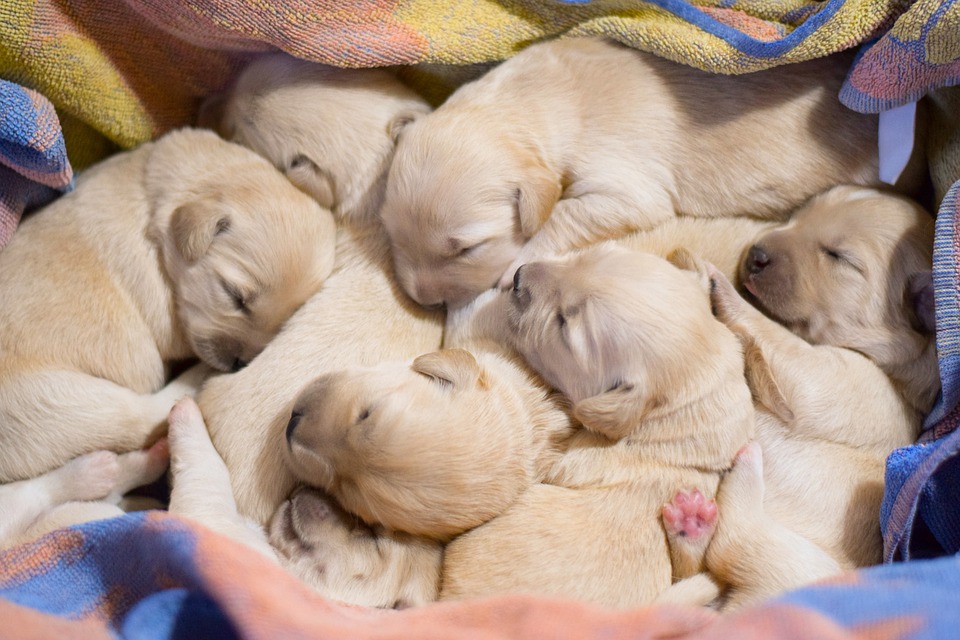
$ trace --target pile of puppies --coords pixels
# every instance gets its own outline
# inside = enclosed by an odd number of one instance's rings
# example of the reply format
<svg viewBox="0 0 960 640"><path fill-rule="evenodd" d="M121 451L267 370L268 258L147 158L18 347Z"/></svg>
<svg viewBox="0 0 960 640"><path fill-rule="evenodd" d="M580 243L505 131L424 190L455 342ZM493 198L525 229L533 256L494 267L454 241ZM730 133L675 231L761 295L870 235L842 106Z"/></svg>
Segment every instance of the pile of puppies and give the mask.
<svg viewBox="0 0 960 640"><path fill-rule="evenodd" d="M879 508L886 455L913 440L939 389L933 330L932 219L915 202L877 187L876 119L846 110L835 99L850 59L843 55L740 77L713 76L602 40L587 38L538 43L462 88L435 110L384 71L333 69L277 55L261 58L203 113L219 132L181 130L84 173L74 192L28 219L0 258L3 334L0 341L0 481L0 510L22 513L7 541L117 510L52 507L59 502L102 498L116 505L132 485L159 476L167 450L160 436L168 410L172 487L169 508L259 549L329 597L371 606L396 607L502 592L554 594L625 608L663 600L734 608L799 584L880 560ZM64 489L78 473L101 477L97 490L76 495ZM223 374L195 367L165 385L180 362L194 356ZM24 507L25 490L46 496Z"/></svg>

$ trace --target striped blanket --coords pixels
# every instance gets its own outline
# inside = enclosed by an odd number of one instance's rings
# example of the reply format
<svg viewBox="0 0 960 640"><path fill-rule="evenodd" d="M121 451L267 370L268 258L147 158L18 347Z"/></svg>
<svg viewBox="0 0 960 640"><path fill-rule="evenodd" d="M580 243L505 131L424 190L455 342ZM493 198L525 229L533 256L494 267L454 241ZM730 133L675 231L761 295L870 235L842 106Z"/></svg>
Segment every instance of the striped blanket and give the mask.
<svg viewBox="0 0 960 640"><path fill-rule="evenodd" d="M528 43L547 38L601 34L673 60L718 73L742 73L809 59L856 46L861 48L840 97L851 109L882 112L928 95L932 103L928 155L939 208L934 259L938 345L943 391L919 442L890 456L881 522L889 565L856 572L725 618L696 609L657 607L617 612L568 601L514 597L438 605L402 612L370 611L324 601L258 557L194 524L160 513L133 515L63 531L0 556L0 637L260 637L297 636L506 638L549 635L559 637L825 637L950 637L960 625L960 612L953 603L960 597L960 462L960 273L960 87L960 0L584 0L277 0L266 4L231 0L126 0L122 2L10 0L0 5L0 246L9 239L22 212L71 185L73 170L191 121L202 97L221 88L253 54L276 49L323 63L355 67L402 65L404 77L437 101L453 88L462 69L507 58Z"/></svg>

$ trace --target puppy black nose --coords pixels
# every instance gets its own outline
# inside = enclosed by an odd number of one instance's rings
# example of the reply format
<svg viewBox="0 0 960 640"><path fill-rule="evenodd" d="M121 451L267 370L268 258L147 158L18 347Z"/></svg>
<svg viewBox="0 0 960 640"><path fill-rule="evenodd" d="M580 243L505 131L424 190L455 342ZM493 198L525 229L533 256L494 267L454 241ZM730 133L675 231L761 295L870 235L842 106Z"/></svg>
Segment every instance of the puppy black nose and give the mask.
<svg viewBox="0 0 960 640"><path fill-rule="evenodd" d="M286 428L286 438L288 442L290 441L296 428L303 416L303 410L295 409L291 412L291 416Z"/></svg>
<svg viewBox="0 0 960 640"><path fill-rule="evenodd" d="M521 271L524 265L520 265L515 272L513 278L513 293L519 293L521 286Z"/></svg>
<svg viewBox="0 0 960 640"><path fill-rule="evenodd" d="M764 270L770 263L770 259L767 253L758 245L754 245L749 249L746 261L746 268L749 273L756 274Z"/></svg>
<svg viewBox="0 0 960 640"><path fill-rule="evenodd" d="M240 358L236 357L233 362L231 366L231 372L237 372L246 367L248 363Z"/></svg>

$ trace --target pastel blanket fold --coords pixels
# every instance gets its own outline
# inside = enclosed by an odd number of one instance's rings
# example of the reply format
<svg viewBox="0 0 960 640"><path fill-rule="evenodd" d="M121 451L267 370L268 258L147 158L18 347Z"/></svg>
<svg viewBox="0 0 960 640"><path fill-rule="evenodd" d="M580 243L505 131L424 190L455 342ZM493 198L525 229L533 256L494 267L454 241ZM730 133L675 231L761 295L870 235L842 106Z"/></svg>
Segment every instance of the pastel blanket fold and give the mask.
<svg viewBox="0 0 960 640"><path fill-rule="evenodd" d="M322 598L263 557L196 524L159 511L124 516L55 532L40 540L0 554L0 638L126 638L144 640L183 638L310 638L480 640L535 638L614 640L620 638L732 639L811 638L846 640L856 638L949 638L960 623L960 557L950 557L852 572L727 616L695 607L663 605L617 611L567 599L509 596L434 604L395 612L343 605Z"/></svg>

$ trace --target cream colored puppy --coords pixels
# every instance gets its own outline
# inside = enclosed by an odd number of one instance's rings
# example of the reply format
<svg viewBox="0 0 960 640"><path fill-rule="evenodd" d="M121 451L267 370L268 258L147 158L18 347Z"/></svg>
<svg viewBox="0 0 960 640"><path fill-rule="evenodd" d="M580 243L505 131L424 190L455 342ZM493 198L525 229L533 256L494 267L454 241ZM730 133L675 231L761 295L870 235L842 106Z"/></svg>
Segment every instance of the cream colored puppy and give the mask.
<svg viewBox="0 0 960 640"><path fill-rule="evenodd" d="M239 513L231 491L230 473L213 446L198 407L192 399L186 398L175 405L170 415L170 448L172 487L169 510L173 513L192 519L261 553L273 560L328 598L365 606L399 608L426 603L436 598L442 548L436 542L364 525L354 516L348 515L329 497L313 489L301 488L282 504L272 519L267 533L262 526Z"/></svg>
<svg viewBox="0 0 960 640"><path fill-rule="evenodd" d="M585 426L568 443L544 483L533 486L501 515L453 540L446 548L441 598L460 598L509 591L577 597L610 606L627 607L652 602L668 590L674 579L690 577L702 569L703 554L670 556L660 519L661 506L682 486L695 485L705 496L715 494L720 473L729 467L736 451L753 436L753 406L743 373L743 358L738 340L710 313L706 277L676 268L659 257L604 244L555 261L527 264L516 272L510 318L517 347L536 370L573 402L573 415Z"/></svg>
<svg viewBox="0 0 960 640"><path fill-rule="evenodd" d="M841 105L836 96L852 58L846 54L739 76L712 75L598 38L573 38L534 44L477 80L461 87L435 112L404 129L388 180L383 220L390 235L398 277L404 289L421 304L459 306L484 289L507 284L519 264L654 225L675 216L712 217L745 215L777 220L812 195L840 182L867 183L877 182L876 117L855 113Z"/></svg>
<svg viewBox="0 0 960 640"><path fill-rule="evenodd" d="M187 129L174 132L136 149L107 160L79 176L75 190L26 219L0 258L0 482L28 478L50 470L83 453L98 449L127 451L139 448L161 434L169 408L182 394L195 392L203 372L195 370L164 388L172 363L195 356L216 369L229 370L252 360L286 320L320 285L332 269L335 228L331 214L293 187L268 162L243 147L225 142L211 132Z"/></svg>
<svg viewBox="0 0 960 640"><path fill-rule="evenodd" d="M496 344L492 350L450 348L422 355L410 362L388 362L326 374L308 385L295 400L287 431L289 466L300 479L330 492L346 510L356 514L368 523L445 541L492 518L512 504L530 485L543 479L555 458L559 442L571 434L573 425L567 412L517 357Z"/></svg>
<svg viewBox="0 0 960 640"><path fill-rule="evenodd" d="M809 342L847 348L866 355L891 377L898 390L919 415L929 412L940 388L934 331L933 287L931 273L934 219L912 200L879 190L843 185L821 194L799 209L787 224L763 234L744 257L739 274L750 300L756 302L766 313Z"/></svg>
<svg viewBox="0 0 960 640"><path fill-rule="evenodd" d="M108 451L96 451L82 455L53 470L34 478L13 482L0 486L0 548L8 548L37 538L51 531L67 526L120 515L125 512L119 506L124 495L133 489L157 480L167 468L168 452L166 440L160 440L148 450L136 451L118 455Z"/></svg>
<svg viewBox="0 0 960 640"><path fill-rule="evenodd" d="M264 525L298 484L285 462L285 431L298 390L319 375L347 367L371 365L381 361L410 359L438 348L442 337L442 316L416 306L393 281L388 242L378 217L386 171L393 153L395 131L414 114L429 111L427 104L385 73L335 70L282 57L268 57L245 72L226 101L227 129L279 166L291 168L290 159L302 154L309 159L306 168L318 167L329 182L339 226L334 272L257 359L240 372L208 381L198 399L213 441L229 469L239 512ZM320 201L328 202L325 189L292 170L286 174Z"/></svg>
<svg viewBox="0 0 960 640"><path fill-rule="evenodd" d="M270 54L257 59L244 69L227 93L208 100L202 117L227 138L251 148L267 158L296 185L334 213L339 220L365 212L375 212L381 199L387 161L392 155L396 136L407 123L431 111L426 102L384 69L343 69L306 61L283 54Z"/></svg>
<svg viewBox="0 0 960 640"><path fill-rule="evenodd" d="M878 517L883 491L885 460L892 450L915 442L922 417L889 377L863 353L849 348L810 344L745 302L722 275L714 271L712 301L718 317L740 338L746 351L747 375L757 402L757 438L761 451L743 452L744 467L728 489L721 488L717 528L707 550L707 565L714 577L732 589L728 607L736 607L844 569L880 563L882 543ZM690 540L674 540L681 547Z"/></svg>

